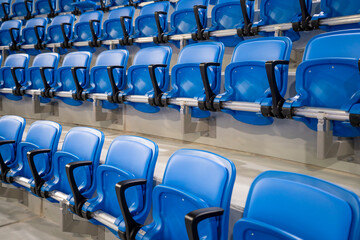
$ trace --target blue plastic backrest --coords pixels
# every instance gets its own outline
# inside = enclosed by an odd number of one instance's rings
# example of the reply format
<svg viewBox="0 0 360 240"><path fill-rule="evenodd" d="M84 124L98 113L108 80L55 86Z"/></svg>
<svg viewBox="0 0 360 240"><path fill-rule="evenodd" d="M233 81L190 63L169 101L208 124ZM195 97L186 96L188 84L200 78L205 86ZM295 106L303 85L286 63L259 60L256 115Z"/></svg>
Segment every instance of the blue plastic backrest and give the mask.
<svg viewBox="0 0 360 240"><path fill-rule="evenodd" d="M78 20L78 23L85 22L89 22L91 20L100 20L100 22L103 16L103 12L101 11L91 11L93 12L88 12L81 14Z"/></svg>
<svg viewBox="0 0 360 240"><path fill-rule="evenodd" d="M302 239L321 239L334 240L343 239L356 240L360 238L360 204L359 197L355 194L345 189L328 182L312 177L295 173L291 173L274 171L269 171L261 174L256 178L252 184L249 192L243 217L259 221L281 229Z"/></svg>
<svg viewBox="0 0 360 240"><path fill-rule="evenodd" d="M110 50L101 52L98 56L96 61L95 66L123 66L126 64L127 60L129 54L127 50L120 49L118 50Z"/></svg>
<svg viewBox="0 0 360 240"><path fill-rule="evenodd" d="M122 16L133 16L135 11L135 8L131 6L127 6L129 7L124 7L116 9L113 10L109 12L108 19L118 19Z"/></svg>
<svg viewBox="0 0 360 240"><path fill-rule="evenodd" d="M176 11L180 10L189 9L193 9L193 6L198 5L203 5L207 6L209 2L209 0L181 0L177 3L176 7Z"/></svg>
<svg viewBox="0 0 360 240"><path fill-rule="evenodd" d="M15 140L16 142L17 143L21 141L24 129L26 124L26 120L23 118L18 116L8 115L0 118L0 137L1 137L8 140Z"/></svg>
<svg viewBox="0 0 360 240"><path fill-rule="evenodd" d="M20 20L10 20L8 21L7 21L3 23L2 24L0 30L3 30L13 28L19 28L21 31L22 23Z"/></svg>
<svg viewBox="0 0 360 240"><path fill-rule="evenodd" d="M57 144L59 140L61 133L62 128L60 124L50 121L40 120L35 122L30 126L30 127L27 133L27 135L25 141L26 142L32 143L36 145L41 149L51 149L53 154L57 149Z"/></svg>
<svg viewBox="0 0 360 240"><path fill-rule="evenodd" d="M360 14L360 1L355 1L335 0L321 0L321 9L323 13L325 13L326 17L332 18L333 17L345 16L350 15Z"/></svg>
<svg viewBox="0 0 360 240"><path fill-rule="evenodd" d="M79 51L81 52L73 52L66 55L63 61L63 62L62 66L66 67L79 66L85 66L89 68L90 66L92 54L89 52L83 51Z"/></svg>
<svg viewBox="0 0 360 240"><path fill-rule="evenodd" d="M140 16L146 15L153 14L157 11L161 11L168 12L169 8L169 2L165 2L167 1L163 2L156 2L151 4L145 5L145 6L141 8L139 15Z"/></svg>
<svg viewBox="0 0 360 240"><path fill-rule="evenodd" d="M12 54L14 55L9 55L6 59L4 65L6 67L23 67L27 68L29 61L29 55L27 54Z"/></svg>
<svg viewBox="0 0 360 240"><path fill-rule="evenodd" d="M57 68L59 61L59 54L57 53L41 53L43 54L38 54L34 59L32 65L32 67L55 67L55 69Z"/></svg>
<svg viewBox="0 0 360 240"><path fill-rule="evenodd" d="M67 15L61 15L57 16L52 20L51 25L61 25L63 23L73 23L74 19L74 15L69 14Z"/></svg>
<svg viewBox="0 0 360 240"><path fill-rule="evenodd" d="M141 65L160 64L165 64L170 62L170 61L172 50L170 47L164 46L160 46L162 47L154 47L144 48L138 51L135 56L133 61L133 65ZM166 60L163 62L164 58Z"/></svg>
<svg viewBox="0 0 360 240"><path fill-rule="evenodd" d="M305 50L303 60L306 60L331 57L332 58L338 57L341 58L359 58L360 50L360 30L342 30L344 31L339 31L318 35L313 38L309 41ZM333 47L337 45L339 47Z"/></svg>
<svg viewBox="0 0 360 240"><path fill-rule="evenodd" d="M193 63L214 62L220 62L223 56L224 46L224 45L218 42L207 42L203 43L193 44L187 46L183 48L179 55L177 64L189 63ZM198 53L199 54L194 54L194 53ZM221 53L223 54L218 54Z"/></svg>
<svg viewBox="0 0 360 240"><path fill-rule="evenodd" d="M47 22L47 18L42 18L38 17L40 18L35 18L31 19L26 22L25 28L29 28L40 25L41 26L46 26Z"/></svg>

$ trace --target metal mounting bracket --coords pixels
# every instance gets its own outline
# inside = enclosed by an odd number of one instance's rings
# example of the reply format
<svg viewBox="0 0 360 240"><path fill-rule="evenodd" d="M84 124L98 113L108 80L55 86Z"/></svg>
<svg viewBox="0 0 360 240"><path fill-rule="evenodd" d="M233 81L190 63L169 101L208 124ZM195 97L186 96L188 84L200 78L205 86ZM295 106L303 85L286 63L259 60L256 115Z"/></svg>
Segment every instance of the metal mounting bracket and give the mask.
<svg viewBox="0 0 360 240"><path fill-rule="evenodd" d="M59 106L58 102L54 101L52 101L49 103L45 104L41 104L40 101L40 96L38 95L34 95L32 96L33 104L33 110L35 114L42 113L46 113L52 116L59 116Z"/></svg>
<svg viewBox="0 0 360 240"><path fill-rule="evenodd" d="M121 125L123 125L124 121L124 104L123 106L116 109L104 111L101 104L101 100L95 99L94 98L93 105L93 111L94 113L95 121L99 122L100 121L110 121L114 123L116 122L117 123Z"/></svg>
<svg viewBox="0 0 360 240"><path fill-rule="evenodd" d="M0 196L5 197L9 199L15 199L26 206L28 206L28 192L24 189L15 187L15 186L8 184L0 183Z"/></svg>

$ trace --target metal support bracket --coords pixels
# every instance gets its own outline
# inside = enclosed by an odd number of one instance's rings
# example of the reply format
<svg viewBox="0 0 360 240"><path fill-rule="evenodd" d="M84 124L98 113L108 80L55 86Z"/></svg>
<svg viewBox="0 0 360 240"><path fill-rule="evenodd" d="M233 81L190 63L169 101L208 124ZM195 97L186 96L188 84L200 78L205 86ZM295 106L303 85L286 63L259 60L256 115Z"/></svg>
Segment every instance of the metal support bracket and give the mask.
<svg viewBox="0 0 360 240"><path fill-rule="evenodd" d="M20 203L26 205L24 206L28 206L28 192L24 189L15 187L15 186L8 184L0 183L0 196L9 199L15 199L19 201Z"/></svg>
<svg viewBox="0 0 360 240"><path fill-rule="evenodd" d="M325 118L324 113L318 113L317 136L317 159L323 160L327 158L336 157L344 157L349 156L354 154L354 139L350 138L338 138L335 142L333 139L333 124L330 120Z"/></svg>
<svg viewBox="0 0 360 240"><path fill-rule="evenodd" d="M189 106L181 105L180 108L180 114L181 130L184 137L186 134L195 133L200 133L201 136L209 137L211 138L215 138L216 136L216 118L212 117L196 120L198 121L193 121L192 117L191 116L191 110Z"/></svg>
<svg viewBox="0 0 360 240"><path fill-rule="evenodd" d="M54 101L52 101L49 103L45 104L41 104L40 101L40 96L38 95L34 95L32 96L33 104L33 110L35 114L42 113L46 113L50 115L51 116L59 116L59 106L58 102Z"/></svg>
<svg viewBox="0 0 360 240"><path fill-rule="evenodd" d="M123 125L124 121L124 106L121 107L113 110L109 110L103 111L103 109L101 105L101 100L95 99L94 98L93 105L93 111L95 116L95 121L99 122L100 121L110 121L113 123L117 123L121 125Z"/></svg>

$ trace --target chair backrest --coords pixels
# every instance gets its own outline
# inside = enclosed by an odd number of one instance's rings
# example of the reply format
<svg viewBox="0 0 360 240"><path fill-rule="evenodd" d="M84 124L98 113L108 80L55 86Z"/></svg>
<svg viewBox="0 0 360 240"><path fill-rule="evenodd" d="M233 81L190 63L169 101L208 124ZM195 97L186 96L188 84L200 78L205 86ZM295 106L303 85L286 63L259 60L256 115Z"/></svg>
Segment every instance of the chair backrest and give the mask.
<svg viewBox="0 0 360 240"><path fill-rule="evenodd" d="M32 65L32 67L57 67L59 62L59 54L57 53L41 53L43 54L38 54L34 59Z"/></svg>
<svg viewBox="0 0 360 240"><path fill-rule="evenodd" d="M24 70L20 69L16 71L17 80L18 80L20 84L23 84L25 80L25 72L28 67L29 61L30 58L28 54L12 54L7 57L4 63L4 67L6 67L0 70L2 73L2 79L4 82L3 88L11 88L15 86L14 80L11 71L10 67L22 67L26 68ZM8 95L11 96L13 95Z"/></svg>
<svg viewBox="0 0 360 240"><path fill-rule="evenodd" d="M39 18L33 18L27 21L25 27L26 28L33 28L35 26L45 26L45 28L48 21L47 18L41 17L37 17Z"/></svg>
<svg viewBox="0 0 360 240"><path fill-rule="evenodd" d="M10 20L3 22L1 25L0 30L6 30L12 28L17 28L21 30L22 24L23 23L19 20Z"/></svg>
<svg viewBox="0 0 360 240"><path fill-rule="evenodd" d="M32 1L26 3L25 0L15 0L12 4L12 12L13 16L25 16L27 15L26 4L30 12L32 11L32 5L33 7Z"/></svg>
<svg viewBox="0 0 360 240"><path fill-rule="evenodd" d="M47 30L47 37L49 42L54 43L63 42L64 38L62 33L61 26L62 23L67 23L71 24L71 26L67 26L67 25L64 26L67 34L68 38L71 39L73 34L73 29L72 27L75 19L74 15L70 14L66 15L59 15L54 18L51 23Z"/></svg>
<svg viewBox="0 0 360 240"><path fill-rule="evenodd" d="M39 68L42 67L54 67L54 70L45 70L45 77L49 85L52 86L55 81L54 77L54 73L56 70L59 62L59 58L60 58L58 53L41 53L43 54L38 54L34 59L32 65L32 67L28 69L28 75L27 75L32 84L32 86L31 84L32 89L40 89L44 88L44 86Z"/></svg>
<svg viewBox="0 0 360 240"><path fill-rule="evenodd" d="M320 5L322 13L320 13L324 15L328 18L344 16L351 15L360 14L360 2L358 1L354 1L334 0L321 0L321 4Z"/></svg>
<svg viewBox="0 0 360 240"><path fill-rule="evenodd" d="M62 12L70 12L74 10L74 5L73 7L72 3L77 2L79 2L79 0L58 0L58 6L59 10L57 11Z"/></svg>
<svg viewBox="0 0 360 240"><path fill-rule="evenodd" d="M102 24L103 12L101 11L94 11L90 12L86 12L80 15L80 16L74 28L74 32L77 36L74 41L86 41L92 39L92 33L91 33L89 21L94 20L98 20L101 22L99 23L95 23L93 24L95 33L98 37L101 33L101 28Z"/></svg>
<svg viewBox="0 0 360 240"><path fill-rule="evenodd" d="M47 0L34 0L34 15L47 14L51 13L51 9L49 5L49 1ZM50 0L51 5L54 11L57 7L56 5L57 1L55 0Z"/></svg>
<svg viewBox="0 0 360 240"><path fill-rule="evenodd" d="M74 52L67 54L64 58L62 66L64 67L79 66L86 66L88 69L90 66L92 54L89 52L84 51L80 51L78 52Z"/></svg>
<svg viewBox="0 0 360 240"><path fill-rule="evenodd" d="M247 239L276 239L273 234L262 231L263 226L268 226L274 229L278 232L284 232L293 236L297 239L323 239L334 240L343 239L354 240L360 238L360 203L359 198L356 194L334 184L316 178L295 173L282 172L276 171L269 171L261 174L255 179L251 186L248 196L246 206L244 212L243 219L236 223L234 229L234 240ZM254 223L260 227L250 229L245 226L250 222Z"/></svg>
<svg viewBox="0 0 360 240"><path fill-rule="evenodd" d="M29 55L27 54L12 54L7 57L4 63L4 67L22 67L27 68L29 61Z"/></svg>
<svg viewBox="0 0 360 240"><path fill-rule="evenodd" d="M42 26L45 28L38 28L39 37L43 40L45 36L46 29L47 23L47 18L34 18L29 20L28 20L25 26L22 31L22 34L23 44L35 44L38 42L36 36L35 30L34 27L37 26Z"/></svg>
<svg viewBox="0 0 360 240"><path fill-rule="evenodd" d="M86 23L90 21L91 20L102 20L103 14L103 12L101 11L92 11L90 12L86 12L80 15L80 16L77 22L79 23L83 22L87 22Z"/></svg>

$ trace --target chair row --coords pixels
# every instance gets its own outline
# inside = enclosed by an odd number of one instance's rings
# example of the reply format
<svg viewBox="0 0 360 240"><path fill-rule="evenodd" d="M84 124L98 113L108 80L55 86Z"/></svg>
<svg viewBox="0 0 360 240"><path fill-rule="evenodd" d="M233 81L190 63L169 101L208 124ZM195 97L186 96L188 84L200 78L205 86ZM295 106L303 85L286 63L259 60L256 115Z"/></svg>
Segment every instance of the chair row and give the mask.
<svg viewBox="0 0 360 240"><path fill-rule="evenodd" d="M303 61L297 69L296 80L296 96L287 100L283 98L287 90L288 74L288 66L292 44L291 40L286 37L262 38L243 41L235 48L231 62L225 69L225 91L220 94L221 78L221 65L224 52L224 44L217 42L208 42L188 45L180 52L177 63L171 70L171 89L169 92L169 68L172 52L169 46L159 46L140 49L135 55L132 65L125 73L129 54L127 50L110 50L102 52L96 60L95 66L90 69L92 53L88 52L74 52L66 55L61 67L57 68L60 55L53 53L40 54L35 57L32 67L28 67L29 56L25 54L15 54L8 56L0 72L2 78L1 88L12 88L12 94L2 93L11 100L21 100L28 90L41 90L41 103L49 103L54 96L69 105L79 106L85 101L92 101L91 94L105 94L107 100L101 100L103 109L117 109L121 103L129 104L139 111L147 113L157 113L161 107L170 107L179 110L179 106L171 103L171 99L180 98L196 99L199 105L191 107L191 116L195 118L205 118L210 116L210 112L221 111L231 115L237 120L248 124L263 125L272 124L274 118L291 118L304 122L310 129L317 130L317 119L296 115L294 110L303 107L312 107L345 111L351 118L346 121L333 121L333 132L335 136L350 137L360 136L359 121L359 97L360 85L358 63L360 52L360 30L345 30L319 35L310 40L305 52ZM261 105L261 112L233 111L223 105L227 102L236 102L255 103ZM148 97L148 102L144 103L127 101L126 98L132 95L142 95ZM70 97L56 96L58 92L71 92Z"/></svg>
<svg viewBox="0 0 360 240"><path fill-rule="evenodd" d="M102 11L87 12L82 14L74 26L74 15L62 15L55 17L46 31L48 20L44 18L36 18L28 21L21 33L22 24L21 20L13 20L2 23L0 30L0 46L10 46L10 50L19 50L19 45L34 45L34 49L24 50L35 54L40 52L35 50L45 49L45 44L60 43L62 48L71 48L73 42L89 42L87 47L75 47L83 50L94 51L94 47L101 47L104 40L119 40L119 45L132 45L135 38L152 37L154 43L165 43L169 41L169 36L188 33L192 34L191 42L210 39L210 32L229 29L239 29L237 35L231 34L225 37L211 37L211 39L223 42L227 46L234 46L243 40L243 36L253 35L258 33L268 37L274 33L259 32L259 27L268 25L292 22L294 28L283 32L294 41L300 38L298 31L303 30L317 29L319 25L319 19L333 17L345 16L360 13L360 3L354 0L350 3L342 0L332 0L322 1L322 13L311 18L308 14L302 15L302 11L311 11L311 0L303 1L307 8L300 4L298 0L293 0L284 2L276 0L265 0L261 2L260 21L252 24L253 14L253 1L249 0L237 1L219 0L212 11L212 26L207 29L207 12L208 0L180 0L171 16L171 30L168 32L168 24L169 2L157 2L146 5L141 9L140 14L135 21L135 30L133 29L134 7L131 6L113 10L109 14L108 18L101 27L103 15ZM330 27L326 26L321 29L328 30L335 30L358 27L357 23ZM179 41L173 41L178 47ZM87 5L87 1L79 3Z"/></svg>
<svg viewBox="0 0 360 240"><path fill-rule="evenodd" d="M84 127L76 127L69 130L65 137L61 150L57 148L62 129L61 125L50 121L36 121L30 127L24 141L21 140L26 120L16 116L5 116L0 118L0 161L2 182L24 188L34 195L57 203L56 193L61 192L73 213L97 225L101 224L96 217L96 212L104 212L115 219L110 230L119 237L126 240L165 239L175 240L192 239L228 239L230 203L236 172L235 165L229 160L221 156L201 150L182 149L175 152L169 159L161 184L153 187L153 174L158 155L158 145L152 141L138 136L120 136L114 139L108 149L105 162L101 165L99 159L105 136L100 130ZM311 177L294 173L268 171L259 175L251 185L243 217L234 225L233 238L237 240L248 239L299 239L358 240L360 236L360 199L356 194L333 184ZM150 210L152 204L152 223L143 225Z"/></svg>

